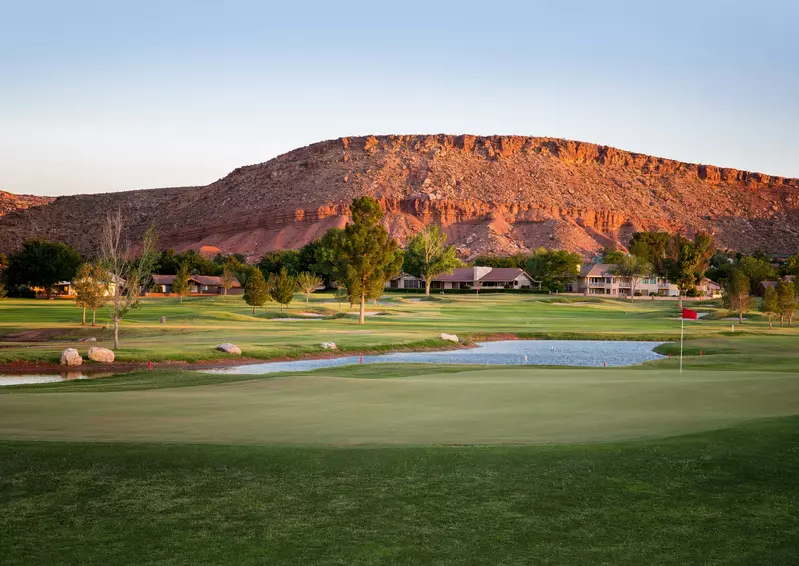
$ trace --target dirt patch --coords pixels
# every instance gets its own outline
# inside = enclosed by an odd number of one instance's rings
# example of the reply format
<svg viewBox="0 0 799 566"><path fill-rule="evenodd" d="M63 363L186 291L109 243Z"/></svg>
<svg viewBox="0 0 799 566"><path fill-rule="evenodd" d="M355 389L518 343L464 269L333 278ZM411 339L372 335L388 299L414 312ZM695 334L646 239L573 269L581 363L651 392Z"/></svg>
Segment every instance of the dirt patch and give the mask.
<svg viewBox="0 0 799 566"><path fill-rule="evenodd" d="M39 342L59 340L59 337L63 337L64 329L54 328L47 328L43 329L38 329L30 330L9 334L4 336L0 336L0 341L7 342ZM61 340L68 341L68 340L61 338Z"/></svg>

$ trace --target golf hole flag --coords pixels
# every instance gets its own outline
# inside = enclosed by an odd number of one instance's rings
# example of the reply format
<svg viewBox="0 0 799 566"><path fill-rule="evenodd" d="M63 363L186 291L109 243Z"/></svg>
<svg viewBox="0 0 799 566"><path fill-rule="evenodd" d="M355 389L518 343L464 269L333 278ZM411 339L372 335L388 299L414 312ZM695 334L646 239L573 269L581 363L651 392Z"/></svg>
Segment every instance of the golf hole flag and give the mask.
<svg viewBox="0 0 799 566"><path fill-rule="evenodd" d="M683 367L683 351L684 329L684 320L688 319L691 320L697 320L698 316L697 312L686 308L682 308L681 321L681 331L680 354L680 358L679 371L681 375Z"/></svg>

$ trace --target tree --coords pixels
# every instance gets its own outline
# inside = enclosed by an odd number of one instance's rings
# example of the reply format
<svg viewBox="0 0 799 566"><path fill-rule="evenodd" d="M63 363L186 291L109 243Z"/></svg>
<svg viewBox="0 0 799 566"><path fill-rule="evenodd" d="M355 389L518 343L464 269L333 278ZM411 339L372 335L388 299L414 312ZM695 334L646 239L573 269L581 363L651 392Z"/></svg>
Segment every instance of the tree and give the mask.
<svg viewBox="0 0 799 566"><path fill-rule="evenodd" d="M642 278L654 275L654 268L652 264L634 255L628 255L623 257L621 261L608 269L608 273L617 276L630 285L630 293L629 297L632 302L634 299L636 288Z"/></svg>
<svg viewBox="0 0 799 566"><path fill-rule="evenodd" d="M770 279L776 279L777 273L773 266L768 261L758 257L752 256L744 256L739 260L737 268L746 275L750 282L750 292L754 293L762 281Z"/></svg>
<svg viewBox="0 0 799 566"><path fill-rule="evenodd" d="M190 277L188 265L186 263L182 263L179 267L171 286L172 293L177 295L181 304L183 300L183 296L190 295Z"/></svg>
<svg viewBox="0 0 799 566"><path fill-rule="evenodd" d="M655 270L656 274L662 277L666 276L665 262L668 255L669 243L671 237L668 232L637 232L632 235L629 246L630 253L652 264Z"/></svg>
<svg viewBox="0 0 799 566"><path fill-rule="evenodd" d="M578 254L562 250L548 250L540 247L529 259L526 266L528 273L541 282L543 286L552 291L564 291L566 283L575 279L579 274L581 258Z"/></svg>
<svg viewBox="0 0 799 566"><path fill-rule="evenodd" d="M82 324L86 325L86 309L92 310L92 326L96 326L96 311L104 306L108 301L110 280L110 276L101 265L86 263L79 268L78 272L73 281L73 286L76 296L76 304L82 308Z"/></svg>
<svg viewBox="0 0 799 566"><path fill-rule="evenodd" d="M139 256L135 257L132 248L123 237L124 221L121 211L116 212L108 214L104 223L101 238L101 264L109 277L115 279L111 296L105 307L113 321L114 333L114 349L119 349L119 329L121 320L129 311L139 307L143 287L150 276L157 257L156 246L157 236L153 225L146 230L138 247Z"/></svg>
<svg viewBox="0 0 799 566"><path fill-rule="evenodd" d="M679 288L679 307L682 308L683 302L683 295L690 289L694 288L697 282L703 276L713 252L712 241L708 235L699 232L692 241L678 234L673 237L669 246L669 255L664 263L668 280Z"/></svg>
<svg viewBox="0 0 799 566"><path fill-rule="evenodd" d="M783 280L778 283L776 290L778 298L778 304L780 312L780 322L782 326L786 318L789 326L792 326L792 320L795 314L797 307L797 303L795 287L793 282Z"/></svg>
<svg viewBox="0 0 799 566"><path fill-rule="evenodd" d="M408 240L404 256L404 268L407 273L425 279L425 294L429 295L433 277L442 273L452 274L455 268L461 266L462 262L457 258L455 246L446 246L447 235L436 225L429 225Z"/></svg>
<svg viewBox="0 0 799 566"><path fill-rule="evenodd" d="M1 269L5 268L8 264L8 259L5 253L0 252L0 269Z"/></svg>
<svg viewBox="0 0 799 566"><path fill-rule="evenodd" d="M783 268L784 275L794 275L795 277L799 277L799 253L798 253L788 258Z"/></svg>
<svg viewBox="0 0 799 566"><path fill-rule="evenodd" d="M513 268L524 269L529 259L529 255L522 253L517 253L510 256L501 256L490 254L477 256L472 260L471 264L477 266L482 266L498 268Z"/></svg>
<svg viewBox="0 0 799 566"><path fill-rule="evenodd" d="M603 251L603 263L614 264L620 262L624 256L624 253L621 251L614 248L616 247L606 247Z"/></svg>
<svg viewBox="0 0 799 566"><path fill-rule="evenodd" d="M278 251L265 252L259 260L256 265L266 276L273 273L278 274L282 268L285 268L290 276L295 276L299 271L299 264L300 254L298 250L280 250Z"/></svg>
<svg viewBox="0 0 799 566"><path fill-rule="evenodd" d="M767 287L766 289L761 307L761 311L767 315L769 324L769 329L773 329L772 320L774 316L780 314L781 310L778 300L778 293L774 287Z"/></svg>
<svg viewBox="0 0 799 566"><path fill-rule="evenodd" d="M264 305L269 297L269 291L263 274L259 269L255 269L252 274L248 279L245 289L243 297L246 303L251 306L255 315L257 307Z"/></svg>
<svg viewBox="0 0 799 566"><path fill-rule="evenodd" d="M296 278L297 289L306 296L306 307L308 304L310 295L319 287L323 284L322 278L308 272L301 272Z"/></svg>
<svg viewBox="0 0 799 566"><path fill-rule="evenodd" d="M7 296L7 292L5 286L5 285L1 280L0 282L0 300L1 300Z"/></svg>
<svg viewBox="0 0 799 566"><path fill-rule="evenodd" d="M380 224L383 214L377 201L365 196L354 200L350 207L352 219L340 234L334 237L333 246L333 266L334 278L345 285L351 297L357 299L360 305L359 324L365 324L365 304L367 299L379 297L383 293L386 281L399 273L403 262L403 257L396 241L389 237L387 230Z"/></svg>
<svg viewBox="0 0 799 566"><path fill-rule="evenodd" d="M72 247L59 242L52 242L42 239L35 239L24 242L22 249L10 256L6 277L9 285L22 285L43 287L48 298L52 296L52 287L60 281L70 281L75 275L79 266L82 262L81 255Z"/></svg>
<svg viewBox="0 0 799 566"><path fill-rule="evenodd" d="M223 289L223 294L227 295L229 289L233 287L236 282L236 278L234 273L231 267L230 268L227 264L223 266L223 271L221 277L221 285Z"/></svg>
<svg viewBox="0 0 799 566"><path fill-rule="evenodd" d="M296 281L294 277L289 274L286 267L282 267L279 272L273 276L273 285L271 289L271 296L281 306L281 310L291 302L294 296L296 285Z"/></svg>
<svg viewBox="0 0 799 566"><path fill-rule="evenodd" d="M740 271L735 271L728 279L725 285L724 294L724 305L732 312L737 312L739 316L739 322L743 324L743 314L751 309L750 284L748 278Z"/></svg>

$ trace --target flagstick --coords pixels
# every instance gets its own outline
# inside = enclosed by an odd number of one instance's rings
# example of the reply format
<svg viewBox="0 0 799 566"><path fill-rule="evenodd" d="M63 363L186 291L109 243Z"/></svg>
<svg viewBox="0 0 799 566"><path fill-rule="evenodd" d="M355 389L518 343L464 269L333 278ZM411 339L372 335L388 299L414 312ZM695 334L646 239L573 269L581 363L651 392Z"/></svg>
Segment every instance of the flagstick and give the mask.
<svg viewBox="0 0 799 566"><path fill-rule="evenodd" d="M683 364L683 348L684 326L684 319L681 315L681 335L680 354L680 358L679 373L682 374Z"/></svg>

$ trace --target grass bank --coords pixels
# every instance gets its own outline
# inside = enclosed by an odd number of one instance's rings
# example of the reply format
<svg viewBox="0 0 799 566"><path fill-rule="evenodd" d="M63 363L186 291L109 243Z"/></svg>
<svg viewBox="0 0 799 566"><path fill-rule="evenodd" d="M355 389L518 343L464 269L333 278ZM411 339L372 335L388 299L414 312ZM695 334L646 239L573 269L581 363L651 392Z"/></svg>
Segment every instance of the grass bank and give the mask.
<svg viewBox="0 0 799 566"><path fill-rule="evenodd" d="M0 553L4 564L306 564L710 564L796 564L799 560L799 450L799 418L791 417L665 440L598 445L446 447L389 447L366 449L185 445L0 442Z"/></svg>

